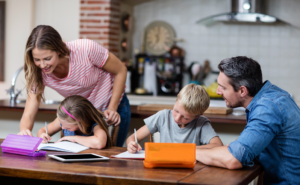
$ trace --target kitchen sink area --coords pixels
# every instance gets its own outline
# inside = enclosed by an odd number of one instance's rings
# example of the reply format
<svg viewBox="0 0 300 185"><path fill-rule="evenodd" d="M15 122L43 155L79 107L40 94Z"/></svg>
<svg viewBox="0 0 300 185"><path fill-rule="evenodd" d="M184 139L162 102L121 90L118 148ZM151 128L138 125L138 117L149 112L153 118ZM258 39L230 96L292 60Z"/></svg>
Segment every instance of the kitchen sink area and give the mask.
<svg viewBox="0 0 300 185"><path fill-rule="evenodd" d="M21 72L22 70L23 72L23 66L22 66L17 69L17 70L13 75L12 79L11 80L11 87L5 91L10 95L10 103L12 106L16 104L25 104L26 102L26 100L24 99L17 99L19 95L20 95L22 90L19 90L15 89L17 78ZM42 104L47 105L58 105L62 102L61 101L53 100L49 99L42 102Z"/></svg>

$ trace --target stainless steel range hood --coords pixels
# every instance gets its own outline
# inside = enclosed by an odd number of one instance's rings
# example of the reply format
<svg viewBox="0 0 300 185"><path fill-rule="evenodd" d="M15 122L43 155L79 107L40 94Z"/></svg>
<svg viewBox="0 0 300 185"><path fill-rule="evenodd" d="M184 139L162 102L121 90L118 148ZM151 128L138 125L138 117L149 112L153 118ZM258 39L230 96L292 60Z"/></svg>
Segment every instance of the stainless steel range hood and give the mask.
<svg viewBox="0 0 300 185"><path fill-rule="evenodd" d="M239 23L264 23L268 24L275 23L282 23L289 24L273 16L267 15L265 13L265 1L263 0L231 0L231 12L218 14L216 15L210 16L199 20L197 23L207 25L211 25L217 22Z"/></svg>

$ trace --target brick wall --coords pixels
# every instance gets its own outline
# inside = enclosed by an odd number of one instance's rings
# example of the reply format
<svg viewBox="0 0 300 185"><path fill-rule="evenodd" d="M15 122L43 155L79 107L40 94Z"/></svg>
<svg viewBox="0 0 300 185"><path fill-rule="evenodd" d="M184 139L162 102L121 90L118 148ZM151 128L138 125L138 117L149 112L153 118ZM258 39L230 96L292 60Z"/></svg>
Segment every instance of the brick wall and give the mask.
<svg viewBox="0 0 300 185"><path fill-rule="evenodd" d="M81 0L80 7L80 38L85 38L93 40L97 42L106 48L115 55L119 57L120 53L119 48L120 19L120 5L119 1L115 0Z"/></svg>

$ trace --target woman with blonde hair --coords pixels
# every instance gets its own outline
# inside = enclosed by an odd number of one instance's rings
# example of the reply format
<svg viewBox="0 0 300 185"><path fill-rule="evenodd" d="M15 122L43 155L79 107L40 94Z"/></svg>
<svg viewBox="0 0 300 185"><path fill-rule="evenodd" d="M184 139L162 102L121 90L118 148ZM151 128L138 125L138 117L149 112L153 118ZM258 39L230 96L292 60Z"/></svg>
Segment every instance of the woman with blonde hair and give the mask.
<svg viewBox="0 0 300 185"><path fill-rule="evenodd" d="M62 101L57 111L57 117L60 122L54 122L50 123L47 127L48 134L46 134L45 126L38 131L38 137L43 138L43 142L45 143L51 140L50 136L56 133L61 130L63 131L64 135L58 142L65 140L78 143L87 147L97 149L107 148L113 146L108 132L107 126L102 113L98 110L85 98L77 95L74 95L69 97Z"/></svg>
<svg viewBox="0 0 300 185"><path fill-rule="evenodd" d="M53 89L63 96L66 97L73 95L79 95L88 99L98 110L102 111L107 120L108 124L120 125L117 141L117 146L122 146L126 138L130 122L131 115L129 102L125 93L125 83L127 72L126 68L119 59L107 50L97 43L91 40L85 39L80 39L68 42L64 42L58 32L50 26L44 25L40 25L34 28L27 41L25 55L25 63L24 67L26 80L26 88L28 95L25 108L20 125L20 135L32 135L31 131L34 124L34 119L40 103L44 98L43 94L45 85ZM54 121L57 125L59 121L57 117Z"/></svg>

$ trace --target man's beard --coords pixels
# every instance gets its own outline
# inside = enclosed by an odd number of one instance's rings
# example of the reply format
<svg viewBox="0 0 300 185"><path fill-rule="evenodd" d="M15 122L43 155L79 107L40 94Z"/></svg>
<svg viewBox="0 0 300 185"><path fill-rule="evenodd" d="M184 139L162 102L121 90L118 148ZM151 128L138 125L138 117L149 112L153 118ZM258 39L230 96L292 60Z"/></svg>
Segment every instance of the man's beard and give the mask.
<svg viewBox="0 0 300 185"><path fill-rule="evenodd" d="M243 106L242 102L237 102L234 104L232 104L226 99L227 100L226 105L228 108L233 108L242 107Z"/></svg>

